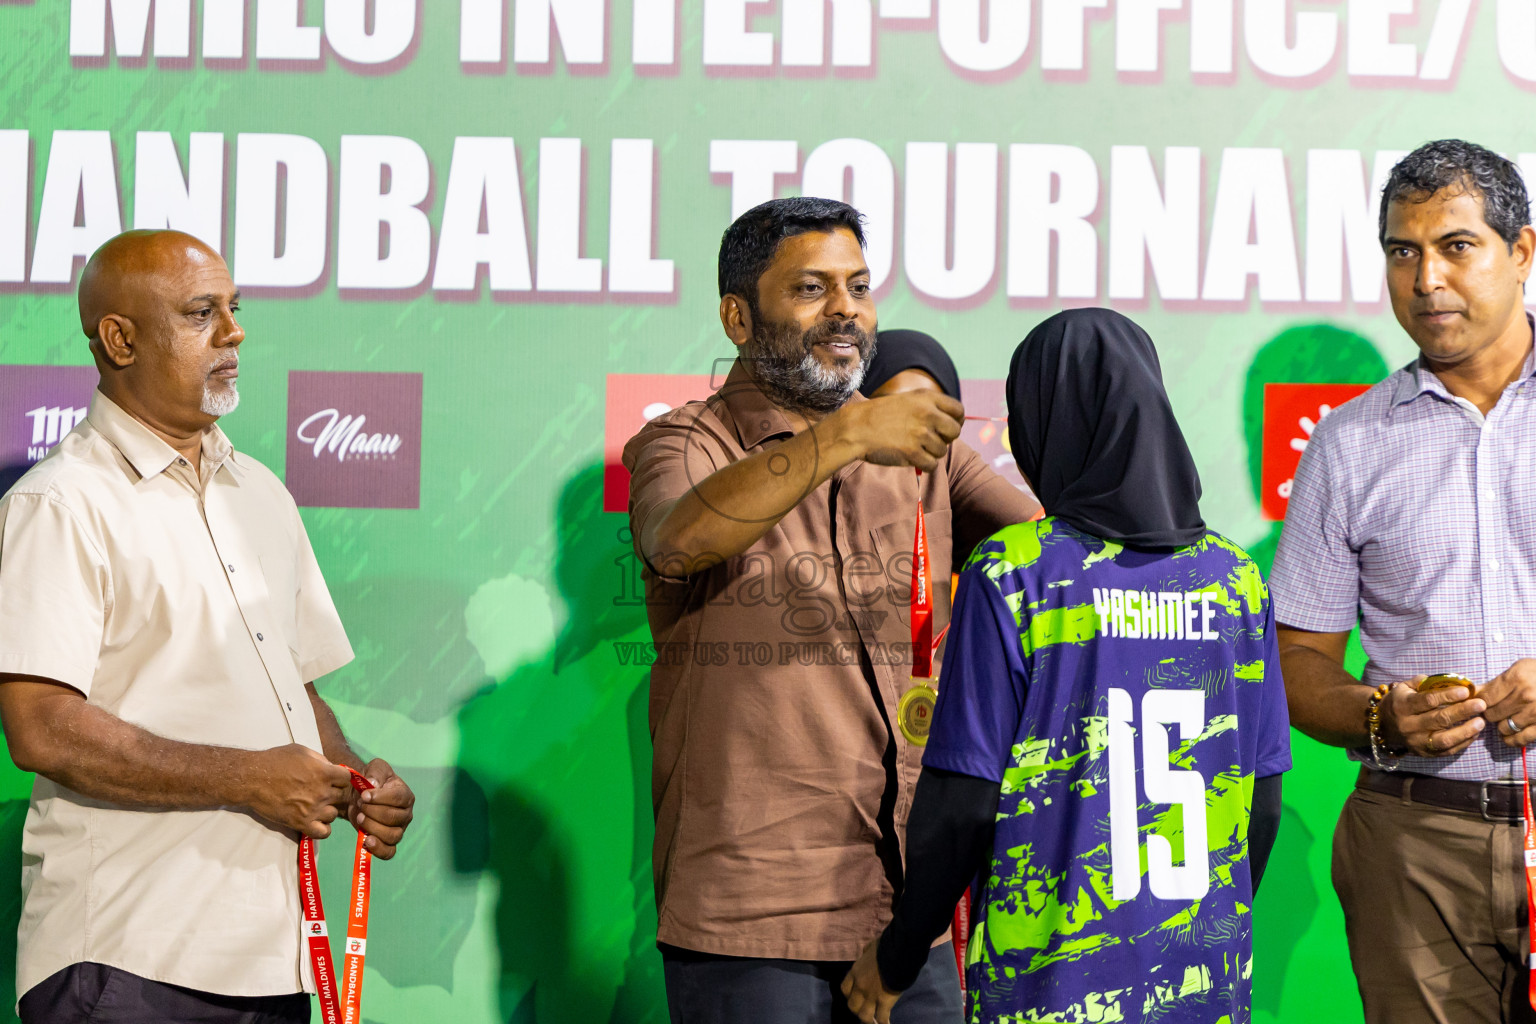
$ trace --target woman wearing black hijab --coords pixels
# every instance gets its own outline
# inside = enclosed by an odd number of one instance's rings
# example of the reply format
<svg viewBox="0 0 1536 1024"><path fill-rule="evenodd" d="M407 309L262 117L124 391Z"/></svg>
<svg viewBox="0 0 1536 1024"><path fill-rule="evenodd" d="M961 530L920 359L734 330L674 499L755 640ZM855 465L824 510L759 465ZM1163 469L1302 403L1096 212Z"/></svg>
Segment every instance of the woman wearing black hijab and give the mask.
<svg viewBox="0 0 1536 1024"><path fill-rule="evenodd" d="M874 353L869 362L859 390L868 399L902 391L935 387L950 397L963 402L958 374L952 361L940 343L929 335L918 330L879 330Z"/></svg>
<svg viewBox="0 0 1536 1024"><path fill-rule="evenodd" d="M1272 610L1259 570L1240 548L1204 527L1198 474L1164 390L1154 344L1136 324L1109 310L1087 309L1054 315L1029 334L1014 353L1008 381L1010 443L1020 468L1045 505L1048 518L1006 528L978 547L961 577L924 764L908 825L905 885L891 925L866 950L843 984L852 1011L865 1021L888 1021L965 886L978 879L967 973L970 1020L1099 1019L1194 1024L1249 1019L1252 899L1279 822L1281 772L1289 768L1288 728Z"/></svg>
<svg viewBox="0 0 1536 1024"><path fill-rule="evenodd" d="M1163 387L1157 355L1151 339L1131 320L1106 309L1084 309L1059 314L1042 323L1015 350L1007 382L1009 442L1018 466L1050 515L1070 522L1083 532L1137 548L1170 549L1191 545L1207 533L1199 508L1202 484Z"/></svg>

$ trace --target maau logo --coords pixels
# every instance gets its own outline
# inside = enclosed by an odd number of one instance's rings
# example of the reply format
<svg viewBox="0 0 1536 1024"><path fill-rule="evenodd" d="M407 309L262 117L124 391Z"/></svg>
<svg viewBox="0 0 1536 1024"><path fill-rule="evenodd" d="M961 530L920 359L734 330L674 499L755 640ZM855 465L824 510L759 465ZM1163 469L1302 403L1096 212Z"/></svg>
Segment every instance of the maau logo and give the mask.
<svg viewBox="0 0 1536 1024"><path fill-rule="evenodd" d="M289 376L287 486L300 506L418 508L419 494L423 379L421 374L293 371Z"/></svg>
<svg viewBox="0 0 1536 1024"><path fill-rule="evenodd" d="M349 457L391 457L398 452L403 442L399 434L369 433L363 429L368 417L364 415L341 415L337 409L331 408L316 412L299 425L296 435L299 441L313 446L314 457L319 458L324 454L331 454L339 461L344 461Z"/></svg>

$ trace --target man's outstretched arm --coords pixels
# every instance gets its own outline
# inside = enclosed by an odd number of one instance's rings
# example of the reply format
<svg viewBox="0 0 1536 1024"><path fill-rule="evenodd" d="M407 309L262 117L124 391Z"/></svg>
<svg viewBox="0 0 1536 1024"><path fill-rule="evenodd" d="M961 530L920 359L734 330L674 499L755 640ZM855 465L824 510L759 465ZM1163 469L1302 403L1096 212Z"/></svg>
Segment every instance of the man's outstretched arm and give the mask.
<svg viewBox="0 0 1536 1024"><path fill-rule="evenodd" d="M648 563L664 575L681 578L711 567L748 549L811 492L844 466L859 459L882 465L903 465L932 470L963 426L963 405L938 392L918 391L847 404L784 442L723 467L697 481L679 497L652 510L641 528L640 551Z"/></svg>

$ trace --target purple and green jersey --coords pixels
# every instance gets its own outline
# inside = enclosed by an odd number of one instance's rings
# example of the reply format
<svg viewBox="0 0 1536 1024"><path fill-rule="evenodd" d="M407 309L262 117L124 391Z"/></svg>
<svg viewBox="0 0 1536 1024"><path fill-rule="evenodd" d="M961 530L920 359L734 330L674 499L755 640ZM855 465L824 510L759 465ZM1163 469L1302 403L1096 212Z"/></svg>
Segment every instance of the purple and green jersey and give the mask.
<svg viewBox="0 0 1536 1024"><path fill-rule="evenodd" d="M1058 519L1008 526L978 547L961 575L925 765L1002 783L992 857L974 906L967 978L972 1022L1156 1022L1163 1024L1245 1024L1250 1018L1251 933L1248 828L1254 780L1290 768L1288 722L1270 599L1260 573L1245 551L1214 533L1174 553L1137 551L1081 533Z"/></svg>

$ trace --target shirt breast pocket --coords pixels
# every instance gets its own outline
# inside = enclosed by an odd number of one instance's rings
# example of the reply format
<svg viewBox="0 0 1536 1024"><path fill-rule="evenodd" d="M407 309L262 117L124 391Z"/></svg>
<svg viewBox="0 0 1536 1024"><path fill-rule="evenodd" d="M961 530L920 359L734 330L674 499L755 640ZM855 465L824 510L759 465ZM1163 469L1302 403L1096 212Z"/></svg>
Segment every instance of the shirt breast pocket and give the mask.
<svg viewBox="0 0 1536 1024"><path fill-rule="evenodd" d="M914 564L915 515L908 515L870 530L877 557L884 568L891 592L900 594L898 615L904 621L909 621L911 596L910 588ZM953 566L951 510L947 509L925 511L924 520L930 563L930 581L935 609L942 621L947 621L950 602L950 579Z"/></svg>

